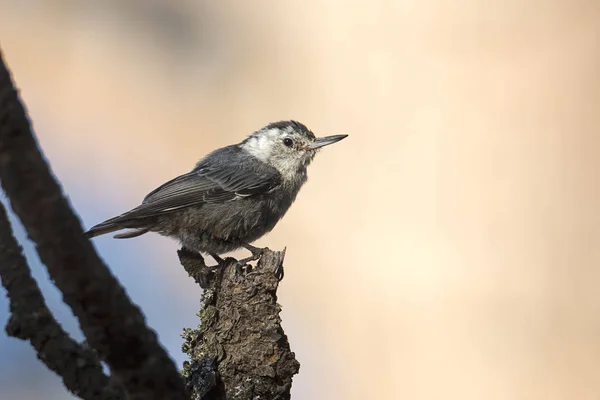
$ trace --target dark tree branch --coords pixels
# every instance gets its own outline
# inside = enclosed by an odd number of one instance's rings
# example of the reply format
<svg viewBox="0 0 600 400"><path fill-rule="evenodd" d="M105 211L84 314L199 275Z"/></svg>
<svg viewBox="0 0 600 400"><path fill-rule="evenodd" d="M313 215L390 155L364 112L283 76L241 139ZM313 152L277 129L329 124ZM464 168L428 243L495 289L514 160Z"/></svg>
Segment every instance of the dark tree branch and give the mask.
<svg viewBox="0 0 600 400"><path fill-rule="evenodd" d="M92 350L76 342L65 332L47 307L37 283L31 275L29 267L20 247L13 234L4 206L0 202L0 279L7 292L10 303L11 316L5 330L9 336L29 341L35 349L40 360L49 368L63 378L63 383L70 392L84 399L97 400L127 399L123 387L105 375L100 362Z"/></svg>
<svg viewBox="0 0 600 400"><path fill-rule="evenodd" d="M30 238L35 242L37 251L51 278L62 293L64 301L71 307L89 343L122 382L132 399L156 400L175 400L187 398L182 380L172 360L158 342L155 332L148 328L143 315L137 306L132 303L122 287L99 257L91 244L84 236L80 222L69 205L43 157L34 137L25 111L19 99L8 70L0 54L0 178L2 186L8 197L12 208L23 224Z"/></svg>
<svg viewBox="0 0 600 400"><path fill-rule="evenodd" d="M283 266L284 252L274 252L266 249L254 270L241 276L236 270L233 258L225 259L214 272L208 272L201 257L184 250L179 252L180 261L188 273L205 287L200 313L201 324L196 330L186 329L182 335L186 342L182 348L191 358L183 364L186 385L194 400L206 399L231 400L263 399L276 400L289 399L293 376L299 371L299 364L290 348L288 340L281 326L280 307L277 303L276 291Z"/></svg>

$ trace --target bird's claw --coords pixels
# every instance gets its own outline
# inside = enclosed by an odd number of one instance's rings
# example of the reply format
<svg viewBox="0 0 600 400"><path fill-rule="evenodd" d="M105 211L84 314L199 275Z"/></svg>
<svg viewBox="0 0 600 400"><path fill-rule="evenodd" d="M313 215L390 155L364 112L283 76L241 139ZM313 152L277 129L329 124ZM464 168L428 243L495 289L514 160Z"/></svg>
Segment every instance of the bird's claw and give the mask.
<svg viewBox="0 0 600 400"><path fill-rule="evenodd" d="M241 259L236 262L236 273L240 275L246 275L253 271L253 266L247 263L251 261L255 261L260 259L265 249L260 248L244 243L241 245L253 254L248 257Z"/></svg>
<svg viewBox="0 0 600 400"><path fill-rule="evenodd" d="M284 276L284 267L282 262L277 268L275 271L275 276L278 281L281 282Z"/></svg>
<svg viewBox="0 0 600 400"><path fill-rule="evenodd" d="M220 265L207 266L201 254L190 250L184 247L177 251L181 263L190 276L203 288L208 288L214 280L216 272Z"/></svg>
<svg viewBox="0 0 600 400"><path fill-rule="evenodd" d="M246 243L245 243L241 245L253 254L252 255L252 256L245 258L242 260L240 260L240 262L245 261L245 262L250 261L254 261L260 259L265 249L263 248L259 248Z"/></svg>
<svg viewBox="0 0 600 400"><path fill-rule="evenodd" d="M236 268L236 274L241 275L246 275L253 271L252 270L252 265L244 263L238 261L235 266Z"/></svg>

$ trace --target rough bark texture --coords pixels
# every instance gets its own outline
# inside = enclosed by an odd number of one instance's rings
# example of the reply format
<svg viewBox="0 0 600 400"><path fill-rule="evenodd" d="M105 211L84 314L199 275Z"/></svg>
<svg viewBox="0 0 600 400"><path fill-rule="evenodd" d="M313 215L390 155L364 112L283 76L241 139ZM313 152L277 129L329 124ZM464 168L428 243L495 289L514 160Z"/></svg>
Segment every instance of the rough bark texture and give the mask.
<svg viewBox="0 0 600 400"><path fill-rule="evenodd" d="M288 340L281 326L280 311L276 294L283 266L284 252L276 252L266 249L256 267L249 272L240 273L235 266L235 260L230 258L223 260L213 272L208 272L201 257L183 250L179 251L180 261L192 277L205 288L199 315L201 322L197 329L185 329L182 337L186 340L182 350L190 356L190 361L185 362L183 373L188 391L193 399L243 400L256 399L282 400L289 399L293 376L299 371L299 364L290 348Z"/></svg>
<svg viewBox="0 0 600 400"><path fill-rule="evenodd" d="M183 382L173 361L158 342L155 332L148 328L143 315L137 306L132 303L122 287L99 257L92 245L85 237L80 222L69 205L43 157L34 137L25 110L19 99L8 70L0 52L0 178L2 186L9 199L12 208L23 224L31 240L35 242L37 251L51 278L62 293L65 303L69 305L77 318L89 344L110 367L113 374L121 380L131 398L148 400L181 399L187 398Z"/></svg>
<svg viewBox="0 0 600 400"><path fill-rule="evenodd" d="M29 341L36 351L39 358L47 367L62 377L65 387L75 395L84 399L99 400L126 399L125 388L104 374L101 364L93 350L76 342L65 332L47 307L37 283L31 275L29 267L20 246L14 237L4 206L0 202L0 279L8 294L11 316L5 329L9 336Z"/></svg>

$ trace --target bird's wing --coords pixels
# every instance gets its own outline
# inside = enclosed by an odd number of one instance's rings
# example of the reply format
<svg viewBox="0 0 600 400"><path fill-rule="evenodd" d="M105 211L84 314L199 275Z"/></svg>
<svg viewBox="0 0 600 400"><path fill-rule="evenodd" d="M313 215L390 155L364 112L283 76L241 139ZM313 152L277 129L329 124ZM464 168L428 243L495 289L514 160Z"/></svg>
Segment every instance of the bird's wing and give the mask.
<svg viewBox="0 0 600 400"><path fill-rule="evenodd" d="M142 204L131 212L130 217L147 216L155 215L190 206L206 203L221 203L267 192L280 184L281 180L280 174L273 168L267 166L247 165L243 168L238 165L229 164L216 167L198 166L194 171L180 176L164 184L147 195Z"/></svg>

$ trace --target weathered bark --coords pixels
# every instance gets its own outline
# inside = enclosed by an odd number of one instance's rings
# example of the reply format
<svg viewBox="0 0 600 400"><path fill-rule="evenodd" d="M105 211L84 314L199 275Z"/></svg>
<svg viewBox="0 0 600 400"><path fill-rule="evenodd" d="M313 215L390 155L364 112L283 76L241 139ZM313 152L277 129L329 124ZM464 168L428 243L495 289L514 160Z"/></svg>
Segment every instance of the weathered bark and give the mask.
<svg viewBox="0 0 600 400"><path fill-rule="evenodd" d="M179 251L180 260L187 272L205 288L202 299L199 316L201 321L198 329L186 329L182 336L186 341L182 348L191 358L184 363L183 374L192 399L244 400L253 399L281 400L290 398L292 378L299 370L299 364L290 348L287 338L281 326L280 311L276 294L282 271L285 252L276 252L266 249L257 265L252 271L241 274L236 270L234 259L227 258L212 272L208 272L201 257L183 250Z"/></svg>
<svg viewBox="0 0 600 400"><path fill-rule="evenodd" d="M0 53L0 178L2 186L9 199L12 208L23 224L29 236L36 243L36 249L50 276L77 318L89 344L110 367L113 374L120 379L132 399L157 400L187 398L182 379L173 361L158 341L155 332L146 325L144 316L136 305L131 302L124 289L99 257L89 240L84 235L81 225L52 174L38 147L24 108L19 99L8 70Z"/></svg>

